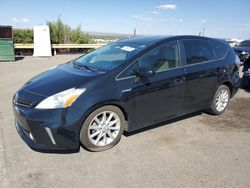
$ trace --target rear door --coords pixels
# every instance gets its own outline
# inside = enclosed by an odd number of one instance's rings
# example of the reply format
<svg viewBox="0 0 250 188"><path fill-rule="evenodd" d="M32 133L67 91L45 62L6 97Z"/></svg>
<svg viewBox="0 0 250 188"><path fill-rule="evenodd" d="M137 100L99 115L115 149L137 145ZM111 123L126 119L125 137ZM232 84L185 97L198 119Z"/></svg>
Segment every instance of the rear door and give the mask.
<svg viewBox="0 0 250 188"><path fill-rule="evenodd" d="M186 40L182 40L182 46L184 54L186 73L185 78L186 84L185 97L183 109L186 112L192 112L203 109L209 107L215 93L216 88L217 84L217 71L221 71L218 68L218 63L215 59L214 51L211 44L209 40L203 39L188 39Z"/></svg>

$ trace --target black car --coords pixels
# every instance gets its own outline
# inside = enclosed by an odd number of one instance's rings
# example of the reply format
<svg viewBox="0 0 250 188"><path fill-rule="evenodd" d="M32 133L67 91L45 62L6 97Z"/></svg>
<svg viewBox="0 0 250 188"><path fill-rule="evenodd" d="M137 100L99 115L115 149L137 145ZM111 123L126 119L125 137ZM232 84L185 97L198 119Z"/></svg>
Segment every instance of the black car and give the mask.
<svg viewBox="0 0 250 188"><path fill-rule="evenodd" d="M243 89L250 90L250 52L249 54L245 56L245 60L243 64L243 70L242 68L243 76L241 81L241 85Z"/></svg>
<svg viewBox="0 0 250 188"><path fill-rule="evenodd" d="M250 40L244 40L246 41L242 41L238 46L234 47L234 49L236 53L239 57L242 62L243 62L249 57L250 51Z"/></svg>
<svg viewBox="0 0 250 188"><path fill-rule="evenodd" d="M156 36L125 39L109 44L68 63L60 65L41 74L27 82L13 97L13 103L16 126L17 131L24 141L32 148L39 151L78 151L81 144L87 149L93 151L100 151L108 149L118 143L124 131L132 131L190 113L198 111L205 110L217 115L223 113L226 109L230 99L236 92L240 83L238 67L235 62L237 56L230 46L221 40L195 36L178 36L172 37Z"/></svg>
<svg viewBox="0 0 250 188"><path fill-rule="evenodd" d="M249 90L250 88L250 40L244 40L246 41L242 41L237 47L234 47L235 53L239 56L241 63L242 61L243 69L242 68L243 75L241 83L242 88L247 89Z"/></svg>

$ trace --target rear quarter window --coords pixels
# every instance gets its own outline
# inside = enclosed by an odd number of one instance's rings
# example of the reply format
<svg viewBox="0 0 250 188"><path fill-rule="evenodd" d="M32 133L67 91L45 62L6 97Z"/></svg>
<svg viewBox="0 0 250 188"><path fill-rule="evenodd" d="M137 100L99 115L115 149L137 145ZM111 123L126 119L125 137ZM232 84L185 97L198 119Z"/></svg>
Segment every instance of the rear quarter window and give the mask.
<svg viewBox="0 0 250 188"><path fill-rule="evenodd" d="M228 43L227 45L225 41L220 41L212 40L212 44L214 49L215 54L217 59L221 59L225 57L229 49Z"/></svg>
<svg viewBox="0 0 250 188"><path fill-rule="evenodd" d="M135 74L134 70L136 70L138 66L138 65L137 61L136 63L134 63L126 68L123 72L122 71L118 77L118 79L122 79L127 78L134 76L135 76Z"/></svg>

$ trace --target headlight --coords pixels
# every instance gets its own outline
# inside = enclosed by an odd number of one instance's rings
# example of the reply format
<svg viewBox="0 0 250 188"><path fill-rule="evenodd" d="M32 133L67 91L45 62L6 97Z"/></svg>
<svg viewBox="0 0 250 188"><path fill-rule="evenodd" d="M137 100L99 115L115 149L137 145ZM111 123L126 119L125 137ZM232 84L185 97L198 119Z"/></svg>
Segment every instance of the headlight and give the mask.
<svg viewBox="0 0 250 188"><path fill-rule="evenodd" d="M48 97L39 103L35 108L38 109L50 109L61 108L65 108L71 106L74 102L81 94L85 92L86 88L79 89L73 88L66 90L56 94Z"/></svg>

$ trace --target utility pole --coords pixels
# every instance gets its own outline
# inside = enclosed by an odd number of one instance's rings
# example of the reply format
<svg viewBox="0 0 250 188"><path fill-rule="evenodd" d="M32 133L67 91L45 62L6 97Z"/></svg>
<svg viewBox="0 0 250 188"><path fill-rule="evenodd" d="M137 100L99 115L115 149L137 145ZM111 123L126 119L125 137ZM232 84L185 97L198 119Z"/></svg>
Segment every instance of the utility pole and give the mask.
<svg viewBox="0 0 250 188"><path fill-rule="evenodd" d="M204 36L205 30L204 26L203 28L202 32L202 36Z"/></svg>
<svg viewBox="0 0 250 188"><path fill-rule="evenodd" d="M136 34L136 28L134 28L134 32L133 35L135 38Z"/></svg>

